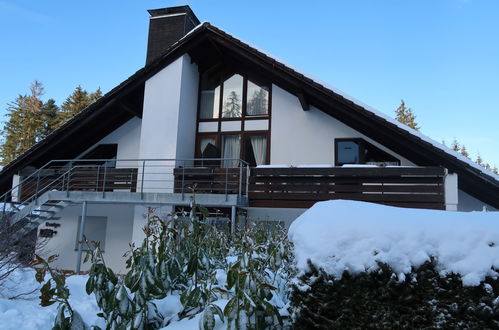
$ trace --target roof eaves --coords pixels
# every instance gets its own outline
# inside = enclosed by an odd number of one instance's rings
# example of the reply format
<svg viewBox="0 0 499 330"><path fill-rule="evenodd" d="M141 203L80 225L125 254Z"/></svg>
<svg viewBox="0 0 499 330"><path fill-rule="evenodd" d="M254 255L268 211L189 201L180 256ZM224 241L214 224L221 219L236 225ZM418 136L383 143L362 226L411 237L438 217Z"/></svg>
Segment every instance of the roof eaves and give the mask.
<svg viewBox="0 0 499 330"><path fill-rule="evenodd" d="M209 25L210 30L232 41L236 44L245 48L265 60L270 61L273 65L286 71L290 74L323 92L340 100L347 104L353 105L355 110L361 111L366 115L397 131L407 133L421 143L435 151L444 153L467 168L489 180L490 182L499 187L499 175L498 175L467 158L444 145L401 123L380 111L373 108L364 103L332 86L285 63L274 56L250 44L243 41L212 25Z"/></svg>

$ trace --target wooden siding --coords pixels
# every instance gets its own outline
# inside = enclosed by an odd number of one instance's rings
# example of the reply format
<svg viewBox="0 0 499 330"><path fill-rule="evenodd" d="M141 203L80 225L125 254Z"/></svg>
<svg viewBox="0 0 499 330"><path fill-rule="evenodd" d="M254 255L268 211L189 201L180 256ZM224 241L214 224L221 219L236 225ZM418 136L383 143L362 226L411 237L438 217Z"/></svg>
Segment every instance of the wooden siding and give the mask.
<svg viewBox="0 0 499 330"><path fill-rule="evenodd" d="M250 179L249 196L250 206L259 207L279 207L308 208L318 201L337 199L356 200L403 207L434 209L445 209L444 182L445 172L443 168L433 167L395 168L254 168Z"/></svg>

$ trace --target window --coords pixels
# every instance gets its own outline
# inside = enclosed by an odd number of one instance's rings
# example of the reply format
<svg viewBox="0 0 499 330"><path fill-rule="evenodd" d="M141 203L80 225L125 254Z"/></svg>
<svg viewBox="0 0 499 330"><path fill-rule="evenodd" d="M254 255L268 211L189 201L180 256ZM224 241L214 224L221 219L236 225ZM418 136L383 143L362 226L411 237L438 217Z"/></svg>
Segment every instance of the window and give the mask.
<svg viewBox="0 0 499 330"><path fill-rule="evenodd" d="M202 162L203 165L210 166L236 167L240 165L237 159L241 159L249 163L252 167L265 164L268 164L268 132L240 132L239 134L229 133L222 133L219 138L211 134L198 134L196 158L224 158L229 159L222 164L207 160Z"/></svg>
<svg viewBox="0 0 499 330"><path fill-rule="evenodd" d="M85 218L84 235L89 242L93 241L100 242L100 246L102 250L105 250L105 242L107 222L107 217L95 216L88 216ZM78 223L78 227L76 239L76 250L78 247L78 239L80 235L81 217L79 217ZM83 249L87 249L87 246L83 245Z"/></svg>
<svg viewBox="0 0 499 330"><path fill-rule="evenodd" d="M252 167L260 165L266 164L267 152L267 139L266 135L251 134L246 136L245 143L245 153L243 159L249 163Z"/></svg>
<svg viewBox="0 0 499 330"><path fill-rule="evenodd" d="M362 139L335 139L335 152L336 158L335 162L337 166L348 164L362 164L384 166L390 165L395 166L400 165L400 160L384 151L376 147L370 143Z"/></svg>
<svg viewBox="0 0 499 330"><path fill-rule="evenodd" d="M235 74L228 79L224 81L223 86L223 92L222 115L223 118L238 118L242 116L242 109L243 87L243 78L240 74Z"/></svg>
<svg viewBox="0 0 499 330"><path fill-rule="evenodd" d="M336 145L337 151L337 161L338 165L349 164L359 164L360 160L359 143L355 141L338 141Z"/></svg>
<svg viewBox="0 0 499 330"><path fill-rule="evenodd" d="M239 159L246 160L252 167L269 163L269 135L271 108L271 83L256 77L251 73L238 70L226 65L217 65L203 72L200 79L200 86L196 149L196 158L205 158L197 163L207 166L239 167ZM206 158L228 158L223 163L206 160Z"/></svg>
<svg viewBox="0 0 499 330"><path fill-rule="evenodd" d="M222 135L222 158L229 159L229 160L224 161L223 167L237 167L239 164L241 145L240 140L241 142L241 135Z"/></svg>
<svg viewBox="0 0 499 330"><path fill-rule="evenodd" d="M247 108L246 115L250 116L261 115L268 115L269 87L257 85L248 79L247 88Z"/></svg>
<svg viewBox="0 0 499 330"><path fill-rule="evenodd" d="M220 85L216 80L209 79L207 75L203 75L201 83L200 108L200 119L207 119L218 118L219 107L220 93L221 90Z"/></svg>
<svg viewBox="0 0 499 330"><path fill-rule="evenodd" d="M270 84L257 82L257 79L249 78L244 74L238 73L227 73L222 71L218 72L213 69L206 72L201 75L201 79L199 109L199 120L229 119L262 116L269 116L270 92Z"/></svg>

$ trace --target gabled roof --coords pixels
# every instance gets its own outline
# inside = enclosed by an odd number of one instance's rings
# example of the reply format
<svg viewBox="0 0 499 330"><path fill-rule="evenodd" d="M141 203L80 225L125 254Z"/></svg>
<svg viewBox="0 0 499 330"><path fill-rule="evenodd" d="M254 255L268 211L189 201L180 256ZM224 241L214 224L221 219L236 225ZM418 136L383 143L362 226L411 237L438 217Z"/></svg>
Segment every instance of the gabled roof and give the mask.
<svg viewBox="0 0 499 330"><path fill-rule="evenodd" d="M138 71L48 136L5 166L0 173L0 189L5 191L9 188L11 176L26 166L31 165L39 166L51 159L71 157L70 155L58 156L64 151L69 152L71 145L78 145L78 136L92 136L82 141L81 147L93 144L134 116L141 116L143 96L144 82L156 73L182 55L188 53L201 69L208 67L216 61L223 61L246 67L259 74L268 77L278 86L298 96L305 110L309 104L323 111L382 144L388 148L419 165L446 167L451 172L459 173L459 188L494 207L499 208L499 176L435 141L358 101L342 92L296 70L271 56L206 22L199 25L177 42L171 46L165 54Z"/></svg>

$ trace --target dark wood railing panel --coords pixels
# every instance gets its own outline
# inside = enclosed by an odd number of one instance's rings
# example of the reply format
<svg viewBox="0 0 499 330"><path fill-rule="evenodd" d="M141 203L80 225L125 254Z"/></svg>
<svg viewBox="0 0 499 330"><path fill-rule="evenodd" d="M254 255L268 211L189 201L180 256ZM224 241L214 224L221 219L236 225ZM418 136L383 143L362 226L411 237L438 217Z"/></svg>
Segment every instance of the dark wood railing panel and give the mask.
<svg viewBox="0 0 499 330"><path fill-rule="evenodd" d="M208 167L204 168L174 168L174 181L175 192L179 193L182 192L188 193L194 191L201 193L216 193L223 194L227 192L229 194L238 194L241 174L242 174L241 184L242 192L245 192L246 188L246 168L217 168Z"/></svg>
<svg viewBox="0 0 499 330"><path fill-rule="evenodd" d="M95 191L127 190L132 192L136 192L138 170L135 168L113 168L93 167L77 167L70 170L67 168L49 169L41 171L40 176L34 177L21 185L21 200L25 201L38 194L38 196L49 190Z"/></svg>
<svg viewBox="0 0 499 330"><path fill-rule="evenodd" d="M398 167L387 168L337 167L335 168L254 168L250 180L249 192L250 205L257 207L309 207L318 201L337 199L357 200L397 206L436 209L445 209L444 185L445 169L436 167Z"/></svg>

